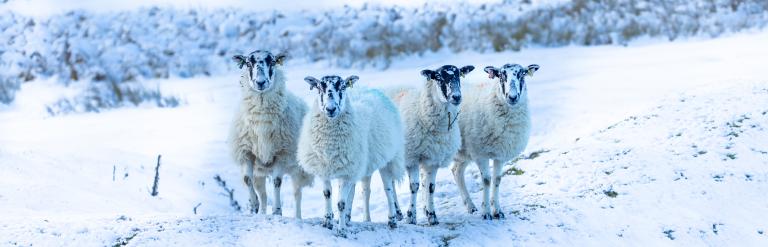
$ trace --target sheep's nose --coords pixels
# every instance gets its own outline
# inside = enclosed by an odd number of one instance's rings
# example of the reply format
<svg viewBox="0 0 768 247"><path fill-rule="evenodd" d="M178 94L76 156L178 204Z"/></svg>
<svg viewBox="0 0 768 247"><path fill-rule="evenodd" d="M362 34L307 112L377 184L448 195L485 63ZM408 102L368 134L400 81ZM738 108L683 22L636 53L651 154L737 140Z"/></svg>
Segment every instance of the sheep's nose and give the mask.
<svg viewBox="0 0 768 247"><path fill-rule="evenodd" d="M325 109L327 112L332 113L336 111L336 107L334 106L326 106Z"/></svg>
<svg viewBox="0 0 768 247"><path fill-rule="evenodd" d="M459 103L460 102L462 97L460 96L462 95L452 95L452 100L457 103Z"/></svg>

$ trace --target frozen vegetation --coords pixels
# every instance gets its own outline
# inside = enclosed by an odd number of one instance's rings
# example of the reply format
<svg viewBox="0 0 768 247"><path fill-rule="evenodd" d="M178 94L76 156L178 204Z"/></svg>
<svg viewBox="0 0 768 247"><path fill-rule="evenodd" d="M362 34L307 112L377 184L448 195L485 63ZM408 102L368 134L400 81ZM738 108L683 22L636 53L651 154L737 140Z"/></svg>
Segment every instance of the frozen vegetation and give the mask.
<svg viewBox="0 0 768 247"><path fill-rule="evenodd" d="M11 12L0 14L0 38L3 42L0 52L0 103L11 103L22 82L54 76L66 86L80 80L86 82L79 95L62 99L49 105L48 110L52 114L76 111L99 111L99 109L146 103L163 107L178 106L183 100L135 82L140 79L218 75L232 70L227 60L231 55L248 52L256 48L287 51L293 59L312 62L321 61L333 66L386 68L404 57L442 51L458 52L465 51L485 52L516 51L529 47L577 45L627 44L631 41L646 37L673 40L686 37L714 37L747 29L762 29L768 22L768 3L760 0L710 0L706 1L666 0L637 1L633 0L588 0L531 2L526 0L509 0L497 3L476 4L462 3L427 3L422 6L399 7L374 4L325 10L253 11L237 9L181 9L169 7L155 7L113 12L93 12L77 10L45 17L30 17Z"/></svg>

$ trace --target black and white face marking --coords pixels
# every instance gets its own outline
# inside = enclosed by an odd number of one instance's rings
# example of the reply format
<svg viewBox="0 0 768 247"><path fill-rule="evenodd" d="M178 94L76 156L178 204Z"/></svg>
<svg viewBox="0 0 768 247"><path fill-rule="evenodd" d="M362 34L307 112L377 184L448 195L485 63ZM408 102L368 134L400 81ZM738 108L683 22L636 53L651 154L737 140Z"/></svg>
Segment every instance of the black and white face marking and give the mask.
<svg viewBox="0 0 768 247"><path fill-rule="evenodd" d="M286 58L286 54L273 55L271 52L262 50L258 50L251 52L248 56L238 55L234 56L233 59L241 69L245 68L243 75L248 83L248 87L252 90L261 92L270 89L273 83L274 79L275 68L277 65L281 65Z"/></svg>
<svg viewBox="0 0 768 247"><path fill-rule="evenodd" d="M500 68L496 68L492 66L489 66L484 69L491 79L499 78L499 90L497 96L506 101L510 106L515 104L520 100L521 96L526 89L525 78L526 75L531 76L539 69L539 65L533 64L530 65L526 68L518 64L506 64Z"/></svg>
<svg viewBox="0 0 768 247"><path fill-rule="evenodd" d="M461 101L461 85L460 78L463 77L474 69L474 66L465 66L460 69L452 65L445 65L436 70L424 70L420 73L429 80L437 83L441 92L443 102L448 102L454 105L459 105Z"/></svg>
<svg viewBox="0 0 768 247"><path fill-rule="evenodd" d="M331 119L338 117L340 113L344 111L346 104L345 106L346 89L352 86L360 77L353 75L345 79L335 75L325 76L319 80L308 75L304 80L310 85L310 90L315 89L316 88L319 95L318 102L321 110L325 112L326 116Z"/></svg>

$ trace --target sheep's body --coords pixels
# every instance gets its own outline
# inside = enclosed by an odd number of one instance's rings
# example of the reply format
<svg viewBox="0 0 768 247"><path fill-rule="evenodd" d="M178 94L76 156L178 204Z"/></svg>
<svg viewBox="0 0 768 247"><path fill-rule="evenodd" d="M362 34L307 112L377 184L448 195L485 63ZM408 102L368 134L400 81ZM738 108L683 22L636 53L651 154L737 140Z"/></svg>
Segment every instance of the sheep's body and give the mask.
<svg viewBox="0 0 768 247"><path fill-rule="evenodd" d="M470 213L475 212L476 208L469 197L464 180L464 170L470 161L474 161L478 166L481 172L484 188L483 195L483 217L488 219L492 216L498 218L505 217L501 211L498 199L498 190L501 179L501 169L505 163L517 157L526 147L530 133L531 123L528 107L527 91L522 92L519 103L511 106L494 95L494 85L488 83L470 87L466 92L467 103L462 105L459 123L461 127L462 147L456 157L453 172L465 204ZM493 215L490 214L489 189L492 181L493 183ZM489 172L489 161L493 162L493 181Z"/></svg>
<svg viewBox="0 0 768 247"><path fill-rule="evenodd" d="M461 143L461 137L459 127L460 123L456 121L457 113L457 106L443 102L439 98L437 86L435 82L425 81L422 90L412 89L400 89L389 92L389 96L396 102L401 113L405 127L405 162L410 178L411 200L410 207L407 213L409 223L416 224L416 198L419 186L419 169L421 169L421 182L424 207L425 213L430 224L438 224L434 208L433 197L437 169L448 166L451 160L459 150Z"/></svg>
<svg viewBox="0 0 768 247"><path fill-rule="evenodd" d="M251 198L251 209L255 213L262 209L261 213L265 214L267 201L265 183L267 175L272 178L274 187L273 213L278 215L282 213L280 196L279 192L284 174L290 175L293 182L296 205L295 218L301 218L301 188L312 184L313 177L301 169L296 159L297 146L303 117L307 111L307 107L304 101L289 92L285 88L285 78L282 70L276 69L273 88L263 92L255 92L246 87L242 89L243 97L240 104L240 108L234 120L230 138L231 149L235 160L242 168L244 173L244 182L248 185ZM256 192L259 193L257 202Z"/></svg>
<svg viewBox="0 0 768 247"><path fill-rule="evenodd" d="M337 117L332 119L327 117L317 104L313 104L309 114L305 117L298 150L299 163L305 171L324 179L324 195L326 199L326 227L332 228L330 222L333 216L330 204L330 179L339 179L339 232L343 234L343 230L349 218L355 183L364 179L369 180L373 172L379 169L390 204L390 225L394 224L394 198L393 182L401 179L405 169L403 163L403 137L399 114L392 103L378 90L369 89L351 93L346 99L348 107Z"/></svg>

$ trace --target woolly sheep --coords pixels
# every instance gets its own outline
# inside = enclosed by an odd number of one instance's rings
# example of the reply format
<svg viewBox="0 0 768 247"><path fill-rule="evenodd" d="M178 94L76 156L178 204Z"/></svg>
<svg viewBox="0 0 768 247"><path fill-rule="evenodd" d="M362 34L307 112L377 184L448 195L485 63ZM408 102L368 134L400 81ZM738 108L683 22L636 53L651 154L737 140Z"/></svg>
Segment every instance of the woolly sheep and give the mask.
<svg viewBox="0 0 768 247"><path fill-rule="evenodd" d="M317 88L318 96L309 113L304 120L298 151L299 164L307 171L323 179L326 211L324 226L332 230L333 215L331 204L331 179L338 179L338 206L339 218L337 232L339 236L345 236L344 229L349 221L356 182L365 178L369 180L374 171L379 170L389 205L389 227L396 227L394 182L400 180L405 170L403 163L403 134L399 114L390 100L379 91L371 89L348 92L350 87L359 79L355 75L346 79L336 76L325 76L319 80L313 77L306 77L305 81L310 84L310 90Z"/></svg>
<svg viewBox="0 0 768 247"><path fill-rule="evenodd" d="M266 214L267 196L265 184L267 175L272 178L274 191L273 214L282 215L282 204L280 196L280 190L283 174L289 174L293 183L295 205L295 217L301 219L301 206L302 188L312 184L313 177L299 167L296 158L296 152L302 120L307 110L305 102L285 89L285 76L281 65L286 56L282 54L274 55L267 51L257 50L246 56L240 55L232 57L242 71L241 81L242 97L239 110L235 117L230 137L231 150L235 160L241 167L244 175L243 179L249 190L251 213L258 213L260 208L262 214Z"/></svg>
<svg viewBox="0 0 768 247"><path fill-rule="evenodd" d="M402 89L390 93L390 97L396 102L403 118L405 129L406 149L405 160L410 182L411 198L410 207L407 213L408 223L416 224L416 198L419 187L419 173L421 169L421 185L426 191L422 191L422 200L425 204L424 212L430 225L438 224L437 218L434 207L433 196L435 189L435 181L438 168L446 167L459 150L461 143L461 138L457 121L458 108L461 101L461 78L473 70L474 66L465 66L460 69L452 65L445 65L436 70L423 70L421 73L426 79L420 92L414 89Z"/></svg>
<svg viewBox="0 0 768 247"><path fill-rule="evenodd" d="M469 196L464 179L464 171L470 161L474 161L477 165L481 174L483 183L483 208L482 215L484 219L505 218L500 206L498 192L502 174L502 168L505 163L517 157L524 149L528 142L531 125L525 79L526 75L530 76L540 68L534 64L525 68L517 64L507 64L499 68L489 66L484 69L490 79L499 78L494 84L482 84L467 91L466 97L468 102L461 107L461 114L458 121L461 127L462 147L455 159L452 171L464 203L470 214L477 211ZM491 214L489 200L489 189L492 180L489 171L489 159L493 166L493 214Z"/></svg>

